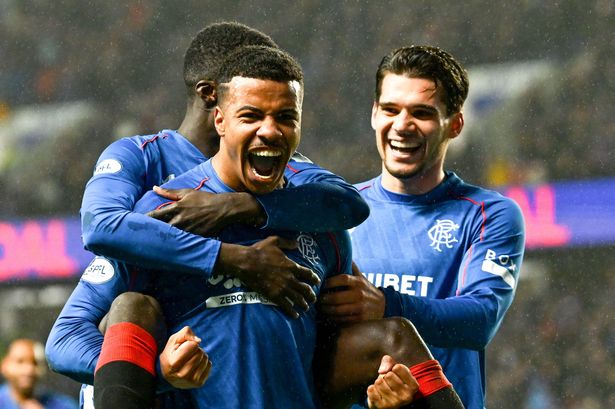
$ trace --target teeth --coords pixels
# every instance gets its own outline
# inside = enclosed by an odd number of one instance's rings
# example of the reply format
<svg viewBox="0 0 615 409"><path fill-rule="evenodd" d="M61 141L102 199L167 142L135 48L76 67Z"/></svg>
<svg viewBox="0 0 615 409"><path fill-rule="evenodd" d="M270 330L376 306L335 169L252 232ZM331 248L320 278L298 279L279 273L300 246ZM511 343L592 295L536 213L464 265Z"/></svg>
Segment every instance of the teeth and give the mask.
<svg viewBox="0 0 615 409"><path fill-rule="evenodd" d="M275 150L257 150L259 151L255 151L251 152L252 155L264 157L274 157L281 156L282 152Z"/></svg>
<svg viewBox="0 0 615 409"><path fill-rule="evenodd" d="M259 172L255 170L257 169L253 169L253 171L256 175L262 179L267 180L273 179L273 175L262 175L258 173Z"/></svg>
<svg viewBox="0 0 615 409"><path fill-rule="evenodd" d="M416 148L420 146L420 142L402 141L392 140L391 139L390 144L393 148L405 149L409 149Z"/></svg>

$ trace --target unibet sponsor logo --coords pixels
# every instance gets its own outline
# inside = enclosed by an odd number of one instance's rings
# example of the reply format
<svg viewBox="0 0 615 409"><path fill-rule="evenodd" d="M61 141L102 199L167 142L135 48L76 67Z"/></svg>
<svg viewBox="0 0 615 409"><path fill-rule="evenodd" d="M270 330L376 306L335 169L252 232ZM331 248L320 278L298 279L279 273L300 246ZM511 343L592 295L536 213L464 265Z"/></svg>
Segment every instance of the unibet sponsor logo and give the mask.
<svg viewBox="0 0 615 409"><path fill-rule="evenodd" d="M255 292L236 292L234 293L226 294L209 297L206 301L206 308L217 308L243 304L257 304L276 305L265 297Z"/></svg>
<svg viewBox="0 0 615 409"><path fill-rule="evenodd" d="M114 267L106 258L96 257L90 264L83 273L82 278L85 281L96 284L100 284L108 281L112 279L114 275L115 271Z"/></svg>
<svg viewBox="0 0 615 409"><path fill-rule="evenodd" d="M403 275L399 276L395 274L369 273L364 274L371 283L378 287L392 287L397 291L403 294L426 297L431 283L433 283L433 277L416 275Z"/></svg>

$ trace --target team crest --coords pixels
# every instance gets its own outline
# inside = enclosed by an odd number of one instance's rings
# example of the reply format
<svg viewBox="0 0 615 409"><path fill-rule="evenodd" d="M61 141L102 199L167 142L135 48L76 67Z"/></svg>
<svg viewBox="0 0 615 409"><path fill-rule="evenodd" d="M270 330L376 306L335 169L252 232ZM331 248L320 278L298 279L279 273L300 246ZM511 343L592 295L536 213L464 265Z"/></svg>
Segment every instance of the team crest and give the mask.
<svg viewBox="0 0 615 409"><path fill-rule="evenodd" d="M454 232L455 232L459 229L459 225L450 220L437 220L435 225L429 229L428 234L431 241L430 246L434 248L437 252L442 252L441 246L445 246L447 248L453 248L453 243L458 242L458 239L454 236Z"/></svg>
<svg viewBox="0 0 615 409"><path fill-rule="evenodd" d="M302 256L312 264L316 264L320 259L317 253L317 244L313 237L307 234L301 233L297 239L298 249Z"/></svg>

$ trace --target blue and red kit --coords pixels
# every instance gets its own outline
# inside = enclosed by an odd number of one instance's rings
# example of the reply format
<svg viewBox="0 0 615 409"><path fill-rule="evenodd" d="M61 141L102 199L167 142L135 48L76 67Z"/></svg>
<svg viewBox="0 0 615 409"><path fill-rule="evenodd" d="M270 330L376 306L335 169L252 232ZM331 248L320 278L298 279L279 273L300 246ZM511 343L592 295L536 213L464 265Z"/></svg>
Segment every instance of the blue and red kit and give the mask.
<svg viewBox="0 0 615 409"><path fill-rule="evenodd" d="M445 180L433 190L423 195L409 195L393 193L383 188L380 176L358 185L359 191L370 206L371 212L367 220L351 232L354 260L370 282L383 289L386 301L386 316L402 316L412 321L458 393L467 409L480 409L484 407L485 383L485 348L496 332L515 294L524 250L524 223L520 209L513 201L495 192L467 184L452 172L447 172Z"/></svg>
<svg viewBox="0 0 615 409"><path fill-rule="evenodd" d="M136 202L155 185L159 186L207 160L193 144L176 131L164 130L157 134L119 139L106 148L99 158L92 177L87 184L82 202L81 213L83 240L86 248L94 253L144 267L191 273L208 278L213 270L220 246L220 241L191 234L159 221L132 211ZM340 177L319 167L299 154L295 154L287 167L285 174L289 188L275 191L268 195L256 196L267 215L266 228L298 231L321 232L342 230L360 224L367 216L370 210L355 188ZM309 202L309 206L297 206L300 201ZM173 259L166 256L170 253L174 254ZM165 237L164 243L158 237Z"/></svg>
<svg viewBox="0 0 615 409"><path fill-rule="evenodd" d="M116 296L126 291L138 291L155 297L162 306L169 334L176 332L188 324L202 341L201 346L214 363L209 378L202 388L185 391L174 391L161 394L162 407L235 408L317 408L318 404L314 392L312 368L316 330L314 306L297 319L289 318L271 302L247 288L237 279L224 274L205 277L176 271L172 274L155 270L147 270L109 259L98 257L88 267L52 329L47 347L48 359L55 370L81 382L91 383L103 338L97 327ZM290 259L311 269L318 274L322 282L332 275L351 272L351 251L348 233L296 233L234 225L222 231L218 238L224 242L249 245L275 234L296 238L299 248L285 252ZM195 188L214 193L233 192L219 179L209 160L163 185L168 188ZM135 212L146 213L169 201L149 191L135 206ZM167 258L176 257L172 252L164 251ZM320 288L313 288L318 295Z"/></svg>

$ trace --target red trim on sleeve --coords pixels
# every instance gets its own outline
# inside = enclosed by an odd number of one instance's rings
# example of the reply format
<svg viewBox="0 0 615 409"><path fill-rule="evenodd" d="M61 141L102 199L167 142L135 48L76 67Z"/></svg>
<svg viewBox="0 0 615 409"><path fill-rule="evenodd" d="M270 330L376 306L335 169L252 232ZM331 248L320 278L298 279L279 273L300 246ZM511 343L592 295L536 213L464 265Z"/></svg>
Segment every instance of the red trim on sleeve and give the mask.
<svg viewBox="0 0 615 409"><path fill-rule="evenodd" d="M419 391L416 393L415 398L420 398L429 396L442 389L453 386L443 373L442 368L437 360L429 360L413 366L409 368L411 373L417 381L419 385Z"/></svg>
<svg viewBox="0 0 615 409"><path fill-rule="evenodd" d="M326 233L328 234L329 238L333 244L336 254L336 268L339 273L342 273L341 268L341 259L339 246L337 241L333 233L330 232Z"/></svg>
<svg viewBox="0 0 615 409"><path fill-rule="evenodd" d="M457 198L459 199L468 201L476 206L480 206L482 218L481 231L480 238L481 242L483 239L486 222L486 218L485 207L484 202L478 202L470 198L461 196Z"/></svg>
<svg viewBox="0 0 615 409"><path fill-rule="evenodd" d="M209 177L202 179L198 186L193 189L195 190L200 190L203 186L210 178Z"/></svg>
<svg viewBox="0 0 615 409"><path fill-rule="evenodd" d="M128 322L123 322L110 326L106 331L100 356L96 366L96 372L100 368L108 363L118 361L122 361L131 363L144 369L155 377L155 365L157 354L157 344L153 336L144 329L135 324Z"/></svg>
<svg viewBox="0 0 615 409"><path fill-rule="evenodd" d="M295 173L298 173L299 171L291 166L291 165L287 163L286 167L290 170Z"/></svg>

